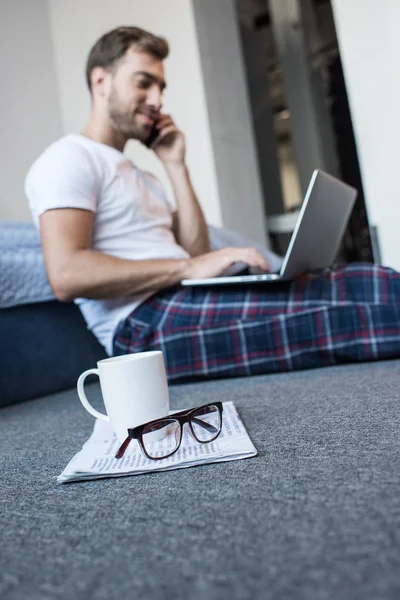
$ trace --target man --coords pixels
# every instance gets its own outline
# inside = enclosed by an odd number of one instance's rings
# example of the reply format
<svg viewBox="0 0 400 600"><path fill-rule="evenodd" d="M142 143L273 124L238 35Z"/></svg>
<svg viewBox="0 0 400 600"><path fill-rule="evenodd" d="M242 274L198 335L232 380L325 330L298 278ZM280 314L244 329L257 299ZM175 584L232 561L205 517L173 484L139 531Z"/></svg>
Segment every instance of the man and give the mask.
<svg viewBox="0 0 400 600"><path fill-rule="evenodd" d="M90 328L111 355L159 348L164 350L169 380L249 374L317 366L349 360L361 360L400 355L399 274L371 265L357 265L304 277L291 284L223 288L183 288L178 285L182 279L218 276L234 263L242 262L260 271L267 271L270 265L255 248L231 248L210 252L207 225L191 184L185 161L185 140L170 116L162 113L162 93L166 86L163 63L169 51L166 41L136 27L120 27L102 36L93 47L88 58L86 73L92 100L91 116L81 135L68 135L51 145L31 167L26 180L26 191L35 221L39 227L48 277L55 294L62 301L74 300L79 306ZM133 139L145 144L153 137L152 149L165 167L175 195L177 210L172 214L160 184L154 177L141 171L123 155L126 141Z"/></svg>

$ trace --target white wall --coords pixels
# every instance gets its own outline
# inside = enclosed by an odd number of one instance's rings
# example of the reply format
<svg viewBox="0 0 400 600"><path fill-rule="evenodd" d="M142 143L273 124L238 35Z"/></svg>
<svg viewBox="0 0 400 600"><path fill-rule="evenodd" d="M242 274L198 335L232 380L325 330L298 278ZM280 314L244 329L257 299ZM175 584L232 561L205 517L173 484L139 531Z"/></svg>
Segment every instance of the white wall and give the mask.
<svg viewBox="0 0 400 600"><path fill-rule="evenodd" d="M226 227L240 232L260 243L266 243L266 224L262 189L255 144L239 31L235 6L235 0L191 0L193 5L201 63L201 71L207 92L206 97L210 120L212 144L216 169L222 220Z"/></svg>
<svg viewBox="0 0 400 600"><path fill-rule="evenodd" d="M399 74L400 56L400 37L399 33L400 13L400 0L332 0L332 4L354 127L370 223L377 225L383 263L400 270L400 204L399 167L400 125L400 78Z"/></svg>
<svg viewBox="0 0 400 600"><path fill-rule="evenodd" d="M47 5L47 0L2 0L0 4L0 77L1 81L0 112L0 219L30 220L30 213L23 186L25 175L30 165L48 144L61 135L61 116L58 97Z"/></svg>
<svg viewBox="0 0 400 600"><path fill-rule="evenodd" d="M80 132L88 118L90 103L84 76L85 62L91 46L105 32L119 25L137 25L167 38L170 43L170 55L166 62L166 75L169 85L165 95L164 110L171 113L186 136L188 152L187 161L195 189L209 222L220 225L221 217L210 131L192 11L191 0L68 0L48 0L61 106L63 132ZM152 153L137 142L131 141L127 147L127 153L138 165L155 173L161 178L171 194L163 168Z"/></svg>

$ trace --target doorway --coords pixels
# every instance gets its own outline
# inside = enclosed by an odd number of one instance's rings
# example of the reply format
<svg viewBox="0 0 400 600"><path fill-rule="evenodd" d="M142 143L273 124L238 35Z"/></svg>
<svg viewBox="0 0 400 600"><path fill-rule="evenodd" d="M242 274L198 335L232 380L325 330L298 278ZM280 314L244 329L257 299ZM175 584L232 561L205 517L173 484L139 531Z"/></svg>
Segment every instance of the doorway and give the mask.
<svg viewBox="0 0 400 600"><path fill-rule="evenodd" d="M378 261L377 250L373 251L372 235L368 219L352 122L330 0L236 0L236 8L242 46L257 154L269 232L275 250L282 254L286 249L313 168L322 168L358 189L358 196L337 257L340 262Z"/></svg>

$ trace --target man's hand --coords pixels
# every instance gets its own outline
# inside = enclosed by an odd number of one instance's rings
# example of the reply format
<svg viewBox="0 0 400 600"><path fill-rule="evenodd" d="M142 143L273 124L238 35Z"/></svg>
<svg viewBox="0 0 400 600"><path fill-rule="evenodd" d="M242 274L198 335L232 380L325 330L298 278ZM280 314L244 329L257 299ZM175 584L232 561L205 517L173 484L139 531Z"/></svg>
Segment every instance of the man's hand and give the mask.
<svg viewBox="0 0 400 600"><path fill-rule="evenodd" d="M152 147L155 153L162 162L167 166L168 164L183 165L185 158L185 139L183 133L179 130L177 128L170 115L160 115L156 124L156 126L159 130L159 135L156 139Z"/></svg>
<svg viewBox="0 0 400 600"><path fill-rule="evenodd" d="M216 277L220 275L228 268L235 263L239 262L243 262L257 271L264 273L270 271L270 267L267 261L259 251L254 248L241 248L233 247L231 248L226 248L189 259L186 262L182 278L190 279L209 278Z"/></svg>
<svg viewBox="0 0 400 600"><path fill-rule="evenodd" d="M185 139L183 133L178 130L170 115L159 115L155 127L159 129L159 135L151 146L158 158L162 161L171 183L175 198L177 209L174 216L173 231L177 243L185 249L191 257L205 254L210 250L208 230L204 216L192 186L188 170L185 164Z"/></svg>

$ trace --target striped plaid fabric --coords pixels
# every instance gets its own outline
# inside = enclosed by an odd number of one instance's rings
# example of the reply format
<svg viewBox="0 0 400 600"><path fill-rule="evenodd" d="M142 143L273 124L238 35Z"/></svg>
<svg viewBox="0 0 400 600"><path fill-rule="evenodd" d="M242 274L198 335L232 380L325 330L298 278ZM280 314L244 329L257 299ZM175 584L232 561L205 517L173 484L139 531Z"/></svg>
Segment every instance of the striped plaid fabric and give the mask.
<svg viewBox="0 0 400 600"><path fill-rule="evenodd" d="M273 283L244 286L174 288L157 293L140 306L123 322L119 324L114 339L114 355L159 349L163 350L169 382L249 375L318 367L353 361L364 361L400 357L400 274L390 269L374 265L356 263L308 275L289 283Z"/></svg>

